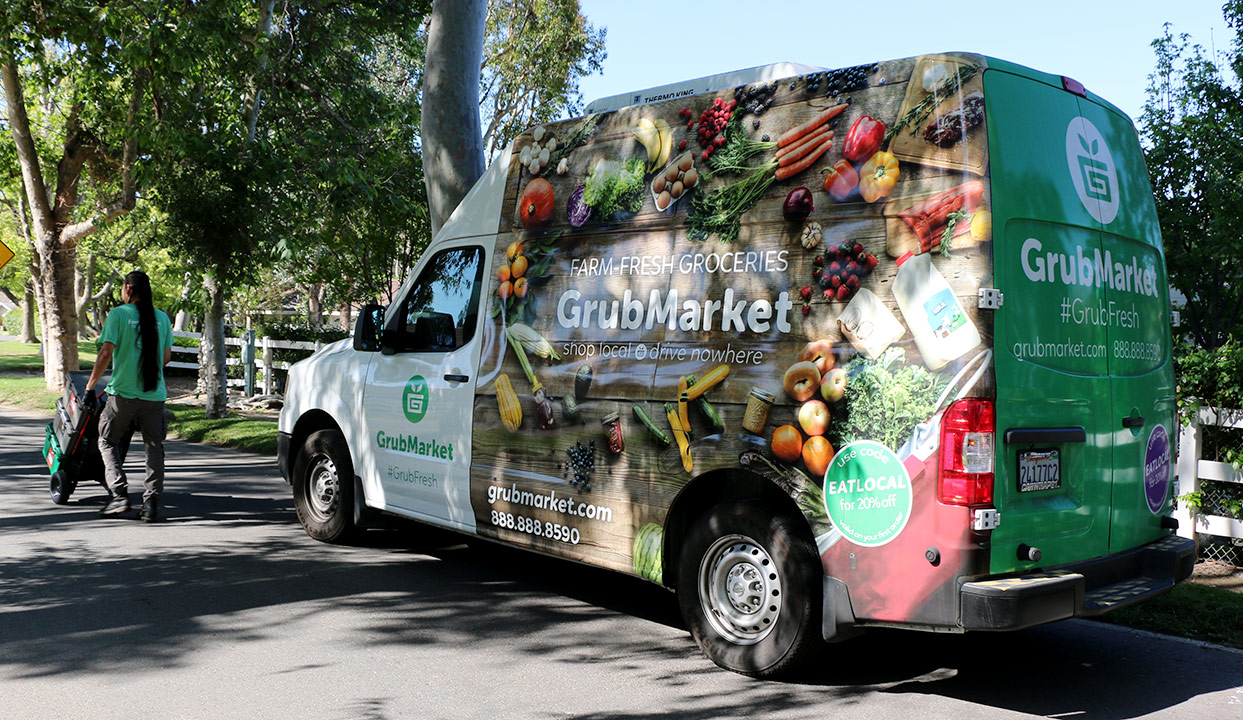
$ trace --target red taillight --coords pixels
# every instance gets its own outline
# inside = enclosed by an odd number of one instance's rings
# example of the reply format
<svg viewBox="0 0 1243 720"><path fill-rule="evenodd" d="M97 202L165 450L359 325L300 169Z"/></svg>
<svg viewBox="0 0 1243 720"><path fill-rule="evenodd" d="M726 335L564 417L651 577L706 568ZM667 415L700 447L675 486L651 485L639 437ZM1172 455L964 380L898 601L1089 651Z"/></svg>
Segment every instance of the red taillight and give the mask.
<svg viewBox="0 0 1243 720"><path fill-rule="evenodd" d="M991 400L969 398L954 402L944 413L941 425L938 495L941 503L970 506L991 504L993 500L994 465L995 411Z"/></svg>

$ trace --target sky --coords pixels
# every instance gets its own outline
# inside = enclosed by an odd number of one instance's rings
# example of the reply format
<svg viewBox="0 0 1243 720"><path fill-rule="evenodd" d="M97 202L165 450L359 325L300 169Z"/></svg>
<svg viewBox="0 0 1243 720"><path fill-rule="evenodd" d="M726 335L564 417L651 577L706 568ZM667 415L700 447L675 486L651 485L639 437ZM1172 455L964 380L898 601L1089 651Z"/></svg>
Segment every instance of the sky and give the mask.
<svg viewBox="0 0 1243 720"><path fill-rule="evenodd" d="M1232 38L1221 14L1222 0L1043 0L975 2L957 6L944 0L828 1L751 0L681 1L581 0L581 10L593 26L608 28L603 72L580 80L584 101L699 77L783 61L834 68L937 52L962 51L981 53L1051 73L1072 77L1137 120L1156 59L1149 43L1162 34L1164 22L1207 49L1228 50Z"/></svg>

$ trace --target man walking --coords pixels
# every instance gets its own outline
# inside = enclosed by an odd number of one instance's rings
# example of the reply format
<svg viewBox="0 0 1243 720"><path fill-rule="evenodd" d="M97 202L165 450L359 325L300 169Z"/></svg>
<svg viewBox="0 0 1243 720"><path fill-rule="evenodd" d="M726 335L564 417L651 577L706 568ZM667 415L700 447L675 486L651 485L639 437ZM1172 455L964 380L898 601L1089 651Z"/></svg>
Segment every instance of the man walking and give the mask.
<svg viewBox="0 0 1243 720"><path fill-rule="evenodd" d="M105 480L114 496L102 511L102 515L120 515L130 510L126 475L123 468L124 448L130 423L136 423L142 434L146 457L146 474L141 517L146 523L158 520L158 505L164 479L164 441L167 429L164 413L166 394L163 367L171 358L172 338L171 324L166 313L153 307L149 277L140 270L125 275L121 292L124 304L111 310L106 318L100 340L102 344L86 387L88 405L96 401L95 385L111 362L113 372L106 388L109 398L99 420L99 445L105 468Z"/></svg>

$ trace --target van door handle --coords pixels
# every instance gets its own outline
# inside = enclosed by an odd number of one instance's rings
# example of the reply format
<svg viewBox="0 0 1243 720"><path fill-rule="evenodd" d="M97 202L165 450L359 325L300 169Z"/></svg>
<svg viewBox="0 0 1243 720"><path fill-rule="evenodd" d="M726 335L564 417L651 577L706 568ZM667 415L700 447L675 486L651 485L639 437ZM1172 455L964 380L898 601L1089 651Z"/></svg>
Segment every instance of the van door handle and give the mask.
<svg viewBox="0 0 1243 720"><path fill-rule="evenodd" d="M1145 418L1141 416L1130 416L1122 418L1122 426L1125 428L1136 428L1143 427L1145 423Z"/></svg>
<svg viewBox="0 0 1243 720"><path fill-rule="evenodd" d="M469 381L469 376L460 374L447 374L443 376L445 380L451 382L463 383Z"/></svg>

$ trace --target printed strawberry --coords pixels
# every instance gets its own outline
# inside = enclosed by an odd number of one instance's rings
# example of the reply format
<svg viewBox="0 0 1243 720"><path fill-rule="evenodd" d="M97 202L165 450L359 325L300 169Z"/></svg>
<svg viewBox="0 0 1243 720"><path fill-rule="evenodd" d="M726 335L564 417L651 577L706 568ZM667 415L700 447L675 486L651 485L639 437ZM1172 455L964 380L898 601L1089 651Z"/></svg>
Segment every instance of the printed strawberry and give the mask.
<svg viewBox="0 0 1243 720"><path fill-rule="evenodd" d="M800 294L801 298L805 301L809 299L811 295L812 291L812 286L806 286L800 289Z"/></svg>
<svg viewBox="0 0 1243 720"><path fill-rule="evenodd" d="M845 282L845 286L849 287L852 290L859 288L859 280L858 276L852 275Z"/></svg>
<svg viewBox="0 0 1243 720"><path fill-rule="evenodd" d="M818 285L822 288L827 288L831 286L831 280L837 276L832 276L825 274L818 280Z"/></svg>
<svg viewBox="0 0 1243 720"><path fill-rule="evenodd" d="M845 271L848 275L853 276L859 273L860 268L857 262L852 259L846 265Z"/></svg>
<svg viewBox="0 0 1243 720"><path fill-rule="evenodd" d="M802 315L807 316L810 314L811 306L808 304L802 304Z"/></svg>
<svg viewBox="0 0 1243 720"><path fill-rule="evenodd" d="M819 267L815 267L812 273L813 279L819 281L824 273L823 269Z"/></svg>
<svg viewBox="0 0 1243 720"><path fill-rule="evenodd" d="M825 262L825 258L821 255L817 255L813 261L813 265L816 267L822 267Z"/></svg>
<svg viewBox="0 0 1243 720"><path fill-rule="evenodd" d="M832 302L835 296L834 291L830 288L824 288L823 294L826 300Z"/></svg>
<svg viewBox="0 0 1243 720"><path fill-rule="evenodd" d="M837 275L841 273L843 268L841 264L837 261L833 261L828 267L828 273L832 275Z"/></svg>
<svg viewBox="0 0 1243 720"><path fill-rule="evenodd" d="M849 286L843 285L838 287L836 291L836 299L839 301L844 301L850 296L851 292Z"/></svg>
<svg viewBox="0 0 1243 720"><path fill-rule="evenodd" d="M851 254L857 257L863 253L863 247L860 243L856 242L851 248Z"/></svg>
<svg viewBox="0 0 1243 720"><path fill-rule="evenodd" d="M837 260L840 256L840 248L835 245L829 247L828 251L828 255L830 260Z"/></svg>
<svg viewBox="0 0 1243 720"><path fill-rule="evenodd" d="M867 270L870 272L876 268L878 263L878 260L876 256L871 254L868 254L865 259Z"/></svg>
<svg viewBox="0 0 1243 720"><path fill-rule="evenodd" d="M831 286L835 289L843 285L842 277L839 275L834 275L831 279Z"/></svg>

